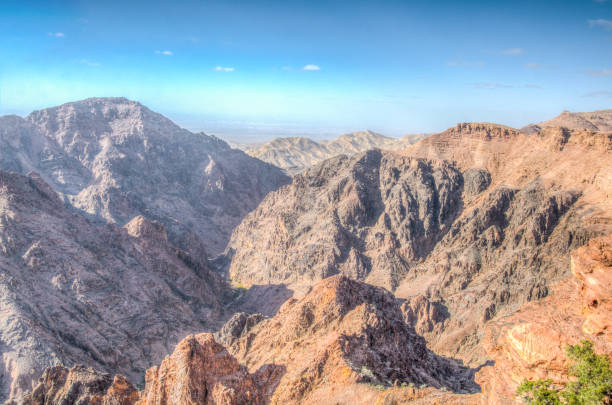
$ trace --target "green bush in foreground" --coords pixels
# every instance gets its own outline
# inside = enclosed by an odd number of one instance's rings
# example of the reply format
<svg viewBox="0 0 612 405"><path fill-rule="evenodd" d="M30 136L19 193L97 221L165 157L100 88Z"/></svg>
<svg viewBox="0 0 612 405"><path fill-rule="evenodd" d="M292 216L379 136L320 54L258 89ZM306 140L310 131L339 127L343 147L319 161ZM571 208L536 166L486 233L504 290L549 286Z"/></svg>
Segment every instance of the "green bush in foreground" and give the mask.
<svg viewBox="0 0 612 405"><path fill-rule="evenodd" d="M517 394L521 396L526 403L533 405L579 405L612 404L612 371L610 367L610 362L607 356L594 353L592 343L584 339L580 344L567 346L566 353L570 363L568 373L573 379L564 387L555 386L551 380L524 381L517 389Z"/></svg>

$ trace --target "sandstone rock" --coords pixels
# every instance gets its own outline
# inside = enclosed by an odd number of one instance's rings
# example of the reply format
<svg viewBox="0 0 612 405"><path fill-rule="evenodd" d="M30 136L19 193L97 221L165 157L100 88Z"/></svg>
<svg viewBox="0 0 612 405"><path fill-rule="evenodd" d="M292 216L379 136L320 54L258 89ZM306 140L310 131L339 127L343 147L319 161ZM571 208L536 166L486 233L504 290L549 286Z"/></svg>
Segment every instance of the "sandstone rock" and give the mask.
<svg viewBox="0 0 612 405"><path fill-rule="evenodd" d="M36 173L29 176L0 171L0 349L3 372L0 376L0 397L4 400L12 398L18 401L23 392L30 389L47 366L83 364L105 372L122 373L137 383L146 368L162 359L181 338L196 331L216 330L222 324L224 297L229 296L229 289L223 280L198 259L168 245L164 228L141 217L134 218L124 229L113 225L98 225L67 208L57 194Z"/></svg>
<svg viewBox="0 0 612 405"><path fill-rule="evenodd" d="M487 339L483 342L488 353L494 362L493 366L483 368L477 375L477 379L483 390L482 403L493 404L523 403L515 397L517 385L525 379L552 379L555 383L562 384L568 381L567 369L568 363L565 354L565 345L577 343L584 339L593 341L595 352L612 354L612 341L608 326L612 319L612 312L609 303L612 296L612 282L610 275L612 268L612 236L590 240L588 245L580 248L572 253L572 271L574 275L556 285L552 294L540 302L527 304L516 313L510 316L491 323L487 329ZM594 306L592 300L597 300L598 304Z"/></svg>
<svg viewBox="0 0 612 405"><path fill-rule="evenodd" d="M249 374L245 367L240 365L223 347L216 342L211 334L199 334L190 336L181 341L172 354L163 361L159 367L155 366L147 371L144 391L137 405L185 405L194 404L229 405L266 404L266 385L272 381L277 380L278 368L274 366L265 367L254 374Z"/></svg>

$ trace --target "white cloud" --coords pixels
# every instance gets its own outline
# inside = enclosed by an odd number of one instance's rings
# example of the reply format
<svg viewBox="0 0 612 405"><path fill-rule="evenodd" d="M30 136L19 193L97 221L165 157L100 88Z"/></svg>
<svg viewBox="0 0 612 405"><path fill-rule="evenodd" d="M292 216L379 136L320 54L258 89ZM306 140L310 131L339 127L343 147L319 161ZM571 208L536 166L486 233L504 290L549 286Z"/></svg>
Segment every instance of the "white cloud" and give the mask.
<svg viewBox="0 0 612 405"><path fill-rule="evenodd" d="M522 48L510 48L502 51L500 53L504 55L520 55L526 53L526 51Z"/></svg>
<svg viewBox="0 0 612 405"><path fill-rule="evenodd" d="M80 58L79 63L92 67L97 67L102 65L101 63L93 61L86 59L81 59Z"/></svg>
<svg viewBox="0 0 612 405"><path fill-rule="evenodd" d="M509 88L513 88L514 86L496 82L475 82L477 83L472 83L473 88L486 89L492 89Z"/></svg>
<svg viewBox="0 0 612 405"><path fill-rule="evenodd" d="M214 71L225 72L234 72L235 70L235 68L234 67L230 67L216 66L217 67L213 68Z"/></svg>
<svg viewBox="0 0 612 405"><path fill-rule="evenodd" d="M173 52L168 50L162 50L164 51L156 50L155 53L156 54L167 56L172 56L173 54Z"/></svg>
<svg viewBox="0 0 612 405"><path fill-rule="evenodd" d="M524 86L525 88L536 89L542 89L542 86L535 84L525 84Z"/></svg>
<svg viewBox="0 0 612 405"><path fill-rule="evenodd" d="M288 66L284 66L280 69L287 71L291 71L292 69L292 67Z"/></svg>
<svg viewBox="0 0 612 405"><path fill-rule="evenodd" d="M46 35L54 37L61 38L65 37L65 34L61 32L50 32Z"/></svg>
<svg viewBox="0 0 612 405"><path fill-rule="evenodd" d="M604 77L612 76L612 69L601 69L603 70L594 71L590 70L585 72L591 76L595 76Z"/></svg>
<svg viewBox="0 0 612 405"><path fill-rule="evenodd" d="M301 70L308 71L318 71L322 69L317 65L311 64L307 64L309 65L305 65Z"/></svg>
<svg viewBox="0 0 612 405"><path fill-rule="evenodd" d="M605 30L611 31L612 29L612 21L604 19L598 19L594 20L588 20L588 26L592 28L596 27L600 27L604 29Z"/></svg>
<svg viewBox="0 0 612 405"><path fill-rule="evenodd" d="M484 66L484 62L480 61L470 61L458 60L454 60L446 63L447 66L456 67L482 67Z"/></svg>
<svg viewBox="0 0 612 405"><path fill-rule="evenodd" d="M526 64L525 63L525 68L526 67L530 69L539 69L543 67L542 65L538 63L531 62Z"/></svg>

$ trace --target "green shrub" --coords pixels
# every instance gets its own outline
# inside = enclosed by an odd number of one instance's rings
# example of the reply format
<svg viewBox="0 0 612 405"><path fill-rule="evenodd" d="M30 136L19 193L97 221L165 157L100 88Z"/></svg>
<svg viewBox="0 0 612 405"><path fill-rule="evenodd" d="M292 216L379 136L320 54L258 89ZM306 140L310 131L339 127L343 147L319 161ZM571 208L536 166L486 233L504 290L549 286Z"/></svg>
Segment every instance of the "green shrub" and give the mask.
<svg viewBox="0 0 612 405"><path fill-rule="evenodd" d="M612 372L609 359L606 355L599 355L594 352L592 342L584 340L576 345L570 345L566 347L566 353L570 363L568 373L570 377L575 377L564 387L557 387L549 380L524 381L518 388L517 394L521 396L526 403L533 405L581 405L612 404Z"/></svg>

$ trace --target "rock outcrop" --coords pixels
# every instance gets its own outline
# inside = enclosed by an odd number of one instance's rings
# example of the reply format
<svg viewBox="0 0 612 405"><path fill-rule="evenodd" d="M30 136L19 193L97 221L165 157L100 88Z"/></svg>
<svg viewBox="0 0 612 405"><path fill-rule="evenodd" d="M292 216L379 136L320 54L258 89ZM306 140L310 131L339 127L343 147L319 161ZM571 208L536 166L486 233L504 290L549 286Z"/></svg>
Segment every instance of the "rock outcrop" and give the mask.
<svg viewBox="0 0 612 405"><path fill-rule="evenodd" d="M168 232L171 243L196 255L215 255L223 251L232 230L249 211L256 207L266 194L290 180L279 169L231 148L220 139L200 133L196 134L180 128L168 119L136 102L121 98L94 98L33 112L24 119L14 116L0 117L0 169L16 171L24 174L34 170L78 209L85 213L122 226L138 214L162 223Z"/></svg>
<svg viewBox="0 0 612 405"><path fill-rule="evenodd" d="M230 294L228 285L202 261L169 245L163 226L139 216L134 218L123 229L111 224L103 225L95 224L66 206L58 194L35 173L25 176L16 173L0 171L0 350L1 356L0 399L18 399L23 392L30 389L46 367L61 364L66 365L83 364L102 371L127 375L133 382L139 382L145 369L158 362L188 333L217 329L222 322L224 298Z"/></svg>
<svg viewBox="0 0 612 405"><path fill-rule="evenodd" d="M267 403L268 389L273 389L281 369L273 365L263 367L252 375L230 355L225 348L216 342L211 334L199 334L190 336L181 341L172 354L163 361L159 367L155 366L147 371L144 390L137 405L187 405L191 404L230 405L262 405Z"/></svg>
<svg viewBox="0 0 612 405"><path fill-rule="evenodd" d="M68 370L62 366L56 366L47 368L30 394L26 395L21 403L23 405L62 405L81 404L104 405L132 405L138 400L139 396L138 390L123 376L117 375L113 378L108 374L100 373L92 369L77 365ZM15 401L11 401L6 405L16 405Z"/></svg>
<svg viewBox="0 0 612 405"><path fill-rule="evenodd" d="M222 341L231 342L228 350L253 372L268 364L279 366L284 370L277 387L270 397L270 404L290 404L339 403L366 404L375 403L382 391L392 386L422 386L464 393L476 390L470 370L460 366L452 360L440 357L427 349L425 342L404 320L399 302L387 291L337 274L320 282L303 299L290 299L273 318L251 322L243 322L245 331L236 331L236 321L224 329L229 336L220 335Z"/></svg>
<svg viewBox="0 0 612 405"><path fill-rule="evenodd" d="M325 160L338 155L352 155L372 149L396 150L401 149L426 137L426 134L406 135L400 139L387 137L368 130L343 135L331 141L314 141L308 138L295 137L291 138L278 138L272 141L250 147L248 145L242 148L247 154L284 169L290 173L296 174Z"/></svg>
<svg viewBox="0 0 612 405"><path fill-rule="evenodd" d="M491 323L487 329L487 338L483 343L489 356L494 360L493 367L485 367L476 376L483 390L482 403L493 404L523 403L516 396L516 388L524 379L551 379L559 385L568 382L567 368L568 364L565 354L565 345L577 343L584 339L590 339L594 344L594 351L602 353L612 354L612 336L610 329L612 322L612 311L609 303L612 298L612 236L590 240L587 245L574 251L571 256L572 261L571 268L573 275L556 285L552 294L541 301L527 304L514 314Z"/></svg>

